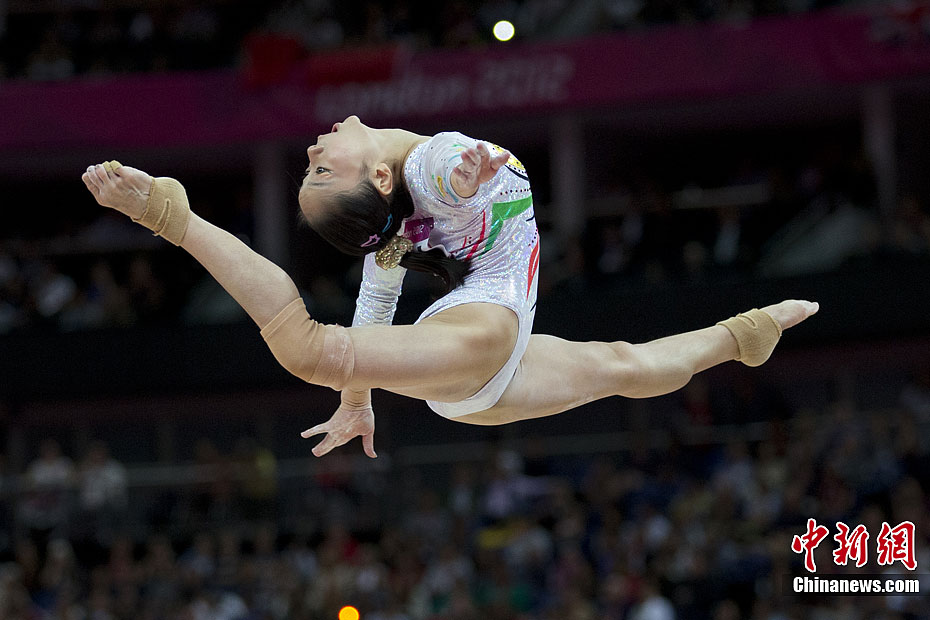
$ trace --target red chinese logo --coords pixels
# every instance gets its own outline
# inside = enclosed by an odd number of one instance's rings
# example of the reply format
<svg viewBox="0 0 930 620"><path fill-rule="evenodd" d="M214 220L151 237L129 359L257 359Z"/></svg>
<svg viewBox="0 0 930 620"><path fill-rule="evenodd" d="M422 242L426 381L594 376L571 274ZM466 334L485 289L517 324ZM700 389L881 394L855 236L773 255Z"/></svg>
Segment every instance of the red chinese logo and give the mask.
<svg viewBox="0 0 930 620"><path fill-rule="evenodd" d="M906 520L893 528L883 521L881 531L876 540L879 565L890 565L899 560L909 570L915 570L917 565L914 544L915 525L911 522ZM846 566L848 561L854 561L856 567L862 567L867 563L868 555L867 543L869 535L865 526L861 524L852 529L843 522L836 522L838 533L833 537L839 545L833 552L834 563L839 566ZM810 572L815 572L814 550L827 536L829 532L828 528L817 524L814 518L809 518L805 535L794 535L791 547L794 553L805 553L805 568Z"/></svg>
<svg viewBox="0 0 930 620"><path fill-rule="evenodd" d="M886 522L882 523L881 531L877 539L878 555L878 564L883 565L889 565L899 560L908 570L914 570L917 566L913 542L914 538L914 524L908 520L892 528Z"/></svg>
<svg viewBox="0 0 930 620"><path fill-rule="evenodd" d="M839 547L833 552L834 562L836 565L847 566L847 560L854 560L856 567L861 567L866 564L868 555L867 545L866 545L869 535L864 525L858 525L854 530L850 531L850 529L844 522L837 522L837 527L839 531L833 538L839 543Z"/></svg>
<svg viewBox="0 0 930 620"><path fill-rule="evenodd" d="M792 550L797 553L805 553L805 567L810 572L815 572L816 568L813 553L814 549L827 537L829 530L824 526L818 526L813 518L808 518L807 531L803 536L794 535L792 543Z"/></svg>

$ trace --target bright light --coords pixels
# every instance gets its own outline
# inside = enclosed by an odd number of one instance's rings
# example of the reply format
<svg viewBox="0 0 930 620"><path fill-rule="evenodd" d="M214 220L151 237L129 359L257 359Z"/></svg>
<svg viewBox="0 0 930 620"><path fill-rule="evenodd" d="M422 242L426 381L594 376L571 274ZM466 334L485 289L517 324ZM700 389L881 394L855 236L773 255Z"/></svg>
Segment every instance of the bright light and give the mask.
<svg viewBox="0 0 930 620"><path fill-rule="evenodd" d="M515 27L511 22L504 20L496 22L493 28L493 33L496 39L503 42L512 39L515 33Z"/></svg>
<svg viewBox="0 0 930 620"><path fill-rule="evenodd" d="M359 620L360 616L359 611L355 607L351 606L344 606L339 610L338 617L339 620Z"/></svg>

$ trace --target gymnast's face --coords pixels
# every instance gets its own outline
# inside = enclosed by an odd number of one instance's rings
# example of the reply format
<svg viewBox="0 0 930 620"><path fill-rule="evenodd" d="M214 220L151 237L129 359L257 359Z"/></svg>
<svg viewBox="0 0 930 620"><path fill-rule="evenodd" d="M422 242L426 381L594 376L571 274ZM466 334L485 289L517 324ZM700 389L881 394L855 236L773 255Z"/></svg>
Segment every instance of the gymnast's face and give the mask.
<svg viewBox="0 0 930 620"><path fill-rule="evenodd" d="M330 133L318 136L318 142L307 149L309 164L299 191L299 202L302 211L310 222L320 215L321 199L328 195L352 189L357 186L363 176L369 169L365 162L377 161L381 154L378 134L379 130L368 127L362 123L357 116L350 116L342 122L334 125Z"/></svg>

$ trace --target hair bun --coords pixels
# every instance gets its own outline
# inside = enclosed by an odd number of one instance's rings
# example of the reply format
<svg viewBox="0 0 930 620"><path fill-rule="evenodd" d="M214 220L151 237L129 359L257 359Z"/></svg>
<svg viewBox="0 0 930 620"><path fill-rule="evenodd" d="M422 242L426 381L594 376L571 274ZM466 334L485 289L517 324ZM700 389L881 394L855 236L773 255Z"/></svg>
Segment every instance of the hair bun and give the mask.
<svg viewBox="0 0 930 620"><path fill-rule="evenodd" d="M407 238L400 236L396 236L389 241L387 245L379 250L375 254L375 263L384 270L395 268L399 264L404 255L413 249L413 243Z"/></svg>

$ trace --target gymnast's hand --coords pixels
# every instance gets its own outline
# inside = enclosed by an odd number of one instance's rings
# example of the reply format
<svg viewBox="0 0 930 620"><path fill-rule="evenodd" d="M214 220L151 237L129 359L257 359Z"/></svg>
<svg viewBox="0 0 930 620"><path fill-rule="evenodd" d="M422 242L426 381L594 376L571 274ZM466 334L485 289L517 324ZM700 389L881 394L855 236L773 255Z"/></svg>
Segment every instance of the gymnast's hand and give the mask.
<svg viewBox="0 0 930 620"><path fill-rule="evenodd" d="M510 158L510 153L506 150L492 157L485 143L479 142L476 147L465 149L461 154L462 162L454 168L450 180L452 187L456 194L463 198L469 198L475 194L480 185L492 179L498 171Z"/></svg>
<svg viewBox="0 0 930 620"><path fill-rule="evenodd" d="M116 210L137 220L142 217L146 207L150 190L152 186L153 178L145 172L128 166L113 165L109 161L104 164L100 164L89 166L83 175L82 179L99 204Z"/></svg>
<svg viewBox="0 0 930 620"><path fill-rule="evenodd" d="M341 405L330 419L326 422L313 427L301 433L302 438L308 438L319 434L326 433L326 437L311 451L317 457L325 455L334 448L343 445L358 436L362 437L363 449L368 457L377 458L373 444L375 424L373 411L370 401L370 390L363 392L355 392L348 394L344 391Z"/></svg>

